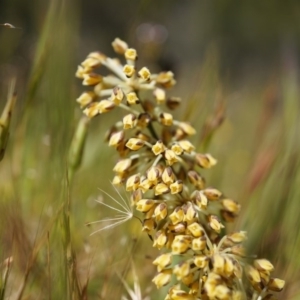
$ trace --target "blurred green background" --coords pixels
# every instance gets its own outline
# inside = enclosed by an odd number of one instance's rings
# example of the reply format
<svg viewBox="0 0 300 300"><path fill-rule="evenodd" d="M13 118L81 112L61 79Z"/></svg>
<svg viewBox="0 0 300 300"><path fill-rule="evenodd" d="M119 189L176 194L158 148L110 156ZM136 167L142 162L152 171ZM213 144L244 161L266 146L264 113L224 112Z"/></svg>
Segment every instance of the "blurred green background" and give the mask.
<svg viewBox="0 0 300 300"><path fill-rule="evenodd" d="M75 100L84 89L74 75L77 67L89 52L98 50L108 55L114 55L110 43L118 36L139 51L139 66L147 65L151 71L173 70L178 84L169 94L183 98L181 113L176 116L192 122L199 132L194 140L200 151L208 151L219 160L215 168L204 173L208 183L242 204L242 211L237 223L230 226L230 230L247 230L249 235L248 247L251 252L271 260L276 268L275 275L288 281L279 299L300 299L300 208L300 143L299 104L300 2L296 0L276 1L231 0L223 1L207 0L124 1L120 0L104 1L55 0L49 1L0 0L0 23L11 23L21 30L0 26L0 103L3 110L12 78L16 79L17 102L13 111L8 148L0 165L0 267L3 275L1 299L120 299L126 292L120 277L132 285L134 268L137 272L144 295L152 295L150 299L163 299L150 282L155 270L151 263L156 254L148 237L140 233L140 224L134 220L113 230L90 236L97 228L84 226L86 222L102 219L115 213L94 201L105 196L98 188L118 197L110 184L117 155L104 141L104 133L116 120L113 114L102 116L91 121L82 163L71 182L66 179L68 154L72 137L82 114ZM12 256L14 261L9 268L5 263L5 259Z"/></svg>

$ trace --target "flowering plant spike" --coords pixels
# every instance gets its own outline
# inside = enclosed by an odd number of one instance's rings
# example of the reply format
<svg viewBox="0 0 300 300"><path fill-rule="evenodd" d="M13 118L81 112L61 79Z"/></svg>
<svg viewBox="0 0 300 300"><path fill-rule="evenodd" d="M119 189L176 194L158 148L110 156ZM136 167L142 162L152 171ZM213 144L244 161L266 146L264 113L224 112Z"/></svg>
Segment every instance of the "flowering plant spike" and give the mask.
<svg viewBox="0 0 300 300"><path fill-rule="evenodd" d="M170 285L165 300L216 299L220 300L265 299L277 299L273 293L283 290L285 281L271 276L274 266L266 259L251 259L246 256L243 244L247 237L246 231L226 233L224 224L235 220L240 210L240 205L235 201L227 197L218 189L208 186L200 173L202 168L209 169L218 162L210 153L197 153L189 137L197 133L191 124L175 119L172 113L180 104L180 98L167 96L167 90L176 84L172 71L153 74L145 66L138 70L136 63L138 55L136 50L128 47L127 43L117 38L111 43L115 52L123 56L125 61L124 65L117 59L110 58L99 52L91 52L78 68L76 75L84 85L92 88L84 92L77 100L86 116L90 118L117 109L123 110L124 116L110 128L107 135L109 146L114 147L121 157L114 167L115 176L113 180L113 185L123 185L131 196L132 206L143 215L142 230L152 237L153 244L161 253L153 262L157 269L157 273L153 279L154 284L159 288ZM95 72L101 65L110 71L111 75L103 76Z"/></svg>

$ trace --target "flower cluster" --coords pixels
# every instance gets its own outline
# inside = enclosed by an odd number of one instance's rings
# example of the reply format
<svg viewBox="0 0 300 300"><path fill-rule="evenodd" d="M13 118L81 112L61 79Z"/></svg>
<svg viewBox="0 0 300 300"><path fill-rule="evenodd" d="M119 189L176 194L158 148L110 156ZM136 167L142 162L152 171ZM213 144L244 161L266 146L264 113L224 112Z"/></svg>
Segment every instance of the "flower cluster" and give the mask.
<svg viewBox="0 0 300 300"><path fill-rule="evenodd" d="M84 92L77 100L86 115L91 118L119 107L125 112L124 117L109 129L107 136L108 143L118 151L120 158L114 167L115 176L112 183L116 185L124 185L131 196L132 204L143 216L142 230L148 234L153 241L153 245L163 253L152 262L157 268L158 273L152 280L158 288L169 284L170 287L165 299L217 299L222 300L237 299L276 299L271 292L283 290L284 280L270 277L274 267L267 259L250 260L246 255L242 244L246 238L246 232L242 231L229 234L225 233L225 223L233 221L239 213L240 205L235 201L227 197L218 189L208 186L200 173L201 169L209 169L218 162L209 153L198 153L189 138L197 132L188 122L177 121L171 112L180 105L180 98L167 96L166 90L176 83L172 72L163 72L153 75L146 66L137 70L136 63L138 57L135 49L128 47L127 43L117 38L112 44L115 52L124 56L126 61L125 66L117 59L112 59L99 52L91 52L78 68L76 76L83 80L83 85L90 86L94 89ZM105 67L113 74L105 76L100 75L94 71L101 66Z"/></svg>

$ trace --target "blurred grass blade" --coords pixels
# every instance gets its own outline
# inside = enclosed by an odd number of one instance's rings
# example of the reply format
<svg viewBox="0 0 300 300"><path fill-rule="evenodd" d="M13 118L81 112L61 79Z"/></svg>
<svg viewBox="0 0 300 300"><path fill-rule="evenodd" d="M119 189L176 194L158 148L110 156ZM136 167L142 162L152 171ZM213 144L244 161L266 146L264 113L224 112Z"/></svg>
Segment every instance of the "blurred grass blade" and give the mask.
<svg viewBox="0 0 300 300"><path fill-rule="evenodd" d="M28 85L28 90L26 94L26 98L25 105L29 105L29 104L33 99L37 89L39 87L43 77L44 71L45 62L49 53L50 47L54 40L51 36L52 31L51 29L57 20L57 11L58 1L51 1L48 10L47 8L47 13L39 41L35 54L35 58L33 64Z"/></svg>
<svg viewBox="0 0 300 300"><path fill-rule="evenodd" d="M13 260L13 257L9 257L3 262L4 270L1 280L2 279L0 286L0 300L4 300L5 292L8 279L8 278L10 271Z"/></svg>
<svg viewBox="0 0 300 300"><path fill-rule="evenodd" d="M76 254L73 248L72 241L72 235L70 222L71 208L71 203L70 188L68 178L66 180L67 197L64 203L64 207L62 213L62 224L63 242L65 254L65 260L67 275L66 273L67 279L67 299L82 299L81 294L82 296L82 290L79 278L77 272L77 261Z"/></svg>
<svg viewBox="0 0 300 300"><path fill-rule="evenodd" d="M208 148L213 137L215 133L222 124L225 118L225 112L226 108L225 103L223 100L219 100L216 104L212 115L207 118L202 129L201 136L199 142L204 150L206 151Z"/></svg>
<svg viewBox="0 0 300 300"><path fill-rule="evenodd" d="M9 90L8 95L7 101L1 116L0 123L0 161L3 159L6 149L8 141L9 135L9 129L11 118L13 108L16 100L15 87L15 80L14 78L11 82Z"/></svg>
<svg viewBox="0 0 300 300"><path fill-rule="evenodd" d="M68 173L70 183L72 178L75 171L77 170L81 163L84 149L85 142L86 140L89 123L89 119L85 117L82 117L79 122L76 131L72 140L69 152L68 161Z"/></svg>

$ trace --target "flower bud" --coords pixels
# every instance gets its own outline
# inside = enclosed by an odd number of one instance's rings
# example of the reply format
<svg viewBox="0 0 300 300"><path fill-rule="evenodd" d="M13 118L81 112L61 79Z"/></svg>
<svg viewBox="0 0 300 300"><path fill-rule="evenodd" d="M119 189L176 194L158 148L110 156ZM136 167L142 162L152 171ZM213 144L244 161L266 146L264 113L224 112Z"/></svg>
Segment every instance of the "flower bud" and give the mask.
<svg viewBox="0 0 300 300"><path fill-rule="evenodd" d="M139 211L143 212L147 212L155 205L155 201L151 199L141 199L143 200L139 200L136 204L136 209Z"/></svg>
<svg viewBox="0 0 300 300"><path fill-rule="evenodd" d="M209 218L209 224L210 226L215 232L220 233L221 229L225 227L224 226L219 220L218 217L214 215L210 215Z"/></svg>
<svg viewBox="0 0 300 300"><path fill-rule="evenodd" d="M132 48L130 48L126 50L124 55L127 60L129 60L133 61L137 60L137 56L138 58L136 50Z"/></svg>
<svg viewBox="0 0 300 300"><path fill-rule="evenodd" d="M138 72L138 75L142 80L148 82L146 81L150 81L151 74L148 68L144 67Z"/></svg>
<svg viewBox="0 0 300 300"><path fill-rule="evenodd" d="M195 202L199 209L204 210L206 209L208 204L208 200L206 196L204 195L203 191L200 191L196 190L192 193L191 197Z"/></svg>
<svg viewBox="0 0 300 300"><path fill-rule="evenodd" d="M112 181L112 184L117 186L123 183L124 182L124 178L121 174L117 174L116 177L115 175Z"/></svg>
<svg viewBox="0 0 300 300"><path fill-rule="evenodd" d="M131 92L126 95L127 101L128 104L131 105L138 104L139 102L139 100L136 94L137 93Z"/></svg>
<svg viewBox="0 0 300 300"><path fill-rule="evenodd" d="M249 265L246 268L246 274L251 283L254 285L260 284L261 280L261 278L259 274L258 270L253 267Z"/></svg>
<svg viewBox="0 0 300 300"><path fill-rule="evenodd" d="M138 190L134 190L131 194L131 200L132 204L134 204L138 202L138 201L142 199L143 195L143 194L141 189L136 189Z"/></svg>
<svg viewBox="0 0 300 300"><path fill-rule="evenodd" d="M133 191L138 189L140 181L140 176L137 174L131 176L127 179L126 184L126 191Z"/></svg>
<svg viewBox="0 0 300 300"><path fill-rule="evenodd" d="M168 238L165 232L161 230L159 231L157 231L153 245L153 247L155 247L159 249L159 250L163 248L166 244L168 242Z"/></svg>
<svg viewBox="0 0 300 300"><path fill-rule="evenodd" d="M208 169L215 165L217 162L217 160L213 158L210 154L201 154L199 153L195 156L197 164L202 168Z"/></svg>
<svg viewBox="0 0 300 300"><path fill-rule="evenodd" d="M173 110L177 108L180 104L181 103L181 99L177 97L170 97L172 98L168 98L166 102L167 107L171 110Z"/></svg>
<svg viewBox="0 0 300 300"><path fill-rule="evenodd" d="M165 113L161 113L159 117L159 120L162 125L167 126L171 126L173 123L173 116L171 114L167 113L163 112Z"/></svg>
<svg viewBox="0 0 300 300"><path fill-rule="evenodd" d="M158 273L159 271L160 273L163 269L171 264L172 256L172 254L170 253L165 253L156 258L153 262L153 264L157 266Z"/></svg>
<svg viewBox="0 0 300 300"><path fill-rule="evenodd" d="M168 270L164 270L156 275L153 279L152 281L156 286L157 288L161 288L161 287L166 285L171 281L172 273L172 269L166 269Z"/></svg>
<svg viewBox="0 0 300 300"><path fill-rule="evenodd" d="M118 38L116 38L112 43L113 48L116 53L123 55L128 48L128 47L127 43Z"/></svg>
<svg viewBox="0 0 300 300"><path fill-rule="evenodd" d="M155 191L155 195L159 195L169 193L170 189L169 188L166 184L162 183L160 183L156 185L154 191Z"/></svg>
<svg viewBox="0 0 300 300"><path fill-rule="evenodd" d="M195 222L191 224L187 227L189 231L190 231L193 236L197 238L198 237L205 235L205 231L204 229L199 223Z"/></svg>
<svg viewBox="0 0 300 300"><path fill-rule="evenodd" d="M196 189L200 190L204 189L205 183L205 181L196 171L192 170L188 172L188 177L190 181L195 187Z"/></svg>
<svg viewBox="0 0 300 300"><path fill-rule="evenodd" d="M132 164L132 160L128 158L129 159L125 159L121 160L117 163L113 169L114 172L118 173L122 173L126 171L131 165Z"/></svg>
<svg viewBox="0 0 300 300"><path fill-rule="evenodd" d="M171 150L174 151L175 154L177 155L181 155L183 152L183 150L181 146L177 143L176 143L172 145Z"/></svg>
<svg viewBox="0 0 300 300"><path fill-rule="evenodd" d="M166 94L164 90L160 88L156 88L153 92L153 94L156 100L157 104L163 104L165 102L166 98Z"/></svg>
<svg viewBox="0 0 300 300"><path fill-rule="evenodd" d="M177 224L178 223L183 221L184 217L184 212L182 208L181 207L177 207L169 216L170 219L173 225Z"/></svg>
<svg viewBox="0 0 300 300"><path fill-rule="evenodd" d="M191 243L191 237L186 235L176 235L172 244L172 253L175 254L182 254L186 252L189 248Z"/></svg>
<svg viewBox="0 0 300 300"><path fill-rule="evenodd" d="M139 187L143 192L144 193L149 190L149 189L153 187L153 183L146 178L143 178L145 179L141 180Z"/></svg>
<svg viewBox="0 0 300 300"><path fill-rule="evenodd" d="M206 196L208 200L212 201L216 201L217 200L221 197L222 193L216 189L212 188L208 188L204 190L203 191L204 195Z"/></svg>
<svg viewBox="0 0 300 300"><path fill-rule="evenodd" d="M230 199L223 199L222 202L223 207L228 211L237 215L239 213L241 206L237 202Z"/></svg>
<svg viewBox="0 0 300 300"><path fill-rule="evenodd" d="M170 184L170 188L171 194L177 194L181 192L182 192L183 188L183 182L180 180L175 181L174 183Z"/></svg>
<svg viewBox="0 0 300 300"><path fill-rule="evenodd" d="M147 127L151 120L151 116L147 113L141 113L140 115L139 113L137 124L139 127L143 128Z"/></svg>
<svg viewBox="0 0 300 300"><path fill-rule="evenodd" d="M134 66L130 65L126 65L123 67L123 71L125 75L127 78L131 78L134 74L135 73L135 69Z"/></svg>
<svg viewBox="0 0 300 300"><path fill-rule="evenodd" d="M75 76L78 78L83 79L85 74L89 73L92 70L90 69L84 68L83 66L79 65L77 68L77 70Z"/></svg>
<svg viewBox="0 0 300 300"><path fill-rule="evenodd" d="M165 151L165 147L162 141L158 140L152 147L152 151L156 156L164 152Z"/></svg>
<svg viewBox="0 0 300 300"><path fill-rule="evenodd" d="M121 143L124 139L124 131L118 131L120 132L116 132L112 134L109 140L109 146L116 147L121 144Z"/></svg>
<svg viewBox="0 0 300 300"><path fill-rule="evenodd" d="M115 86L111 94L111 101L115 103L117 105L119 105L122 101L124 97L124 93L123 93L122 89L117 86Z"/></svg>
<svg viewBox="0 0 300 300"><path fill-rule="evenodd" d="M194 206L191 202L188 202L187 204L187 208L185 214L184 221L189 222L194 220L197 216L197 212Z"/></svg>
<svg viewBox="0 0 300 300"><path fill-rule="evenodd" d="M149 181L150 182L154 185L156 185L160 176L160 172L158 168L156 167L151 167L147 172L147 178Z"/></svg>
<svg viewBox="0 0 300 300"><path fill-rule="evenodd" d="M86 106L92 102L96 97L96 94L94 92L90 91L91 92L86 92L82 93L80 97L75 100L80 104L81 109L82 108Z"/></svg>
<svg viewBox="0 0 300 300"><path fill-rule="evenodd" d="M98 109L100 114L108 112L112 110L115 106L115 105L112 101L108 100L101 100L98 104Z"/></svg>
<svg viewBox="0 0 300 300"><path fill-rule="evenodd" d="M229 235L227 235L227 239L235 244L237 244L241 243L247 239L247 232L245 231L239 231L241 232L236 232Z"/></svg>
<svg viewBox="0 0 300 300"><path fill-rule="evenodd" d="M123 125L124 129L130 129L135 127L137 123L137 119L135 115L131 114L127 114L129 115L124 116L123 121Z"/></svg>
<svg viewBox="0 0 300 300"><path fill-rule="evenodd" d="M162 181L167 185L169 185L173 183L175 179L175 176L171 167L166 167L163 172L162 175Z"/></svg>
<svg viewBox="0 0 300 300"><path fill-rule="evenodd" d="M91 68L89 69L95 68L101 65L101 62L99 60L92 57L88 57L80 64L85 68Z"/></svg>
<svg viewBox="0 0 300 300"><path fill-rule="evenodd" d="M182 149L188 153L191 153L194 149L195 151L195 147L194 146L190 141L186 140L181 140L183 141L179 141L178 143Z"/></svg>
<svg viewBox="0 0 300 300"><path fill-rule="evenodd" d="M133 138L131 138L131 140L130 138L126 144L126 147L134 151L136 151L140 149L144 146L144 141L139 139Z"/></svg>
<svg viewBox="0 0 300 300"><path fill-rule="evenodd" d="M154 218L149 218L151 219L144 219L143 222L142 231L149 232L150 232L156 228L156 224L154 220L152 219Z"/></svg>
<svg viewBox="0 0 300 300"><path fill-rule="evenodd" d="M256 259L258 260L254 260L254 265L257 270L262 271L266 271L270 272L274 270L274 266L271 263L271 262L266 259Z"/></svg>
<svg viewBox="0 0 300 300"><path fill-rule="evenodd" d="M176 82L174 79L174 74L170 71L166 72L162 72L157 75L156 79L156 83L166 88L168 88L174 86Z"/></svg>
<svg viewBox="0 0 300 300"><path fill-rule="evenodd" d="M102 76L98 74L94 73L87 73L89 74L84 74L83 76L83 80L82 84L86 86L92 86L97 84L101 82L102 82Z"/></svg>
<svg viewBox="0 0 300 300"><path fill-rule="evenodd" d="M170 165L170 166L177 162L178 162L178 158L174 152L175 151L173 151L169 149L168 148L165 152L165 158L167 161L168 165Z"/></svg>
<svg viewBox="0 0 300 300"><path fill-rule="evenodd" d="M207 245L206 241L206 237L204 234L203 236L196 238L192 240L192 250L195 251L202 251L202 250L206 249Z"/></svg>
<svg viewBox="0 0 300 300"><path fill-rule="evenodd" d="M285 281L278 278L271 278L269 283L268 285L268 289L272 291L280 292L284 288L285 282Z"/></svg>
<svg viewBox="0 0 300 300"><path fill-rule="evenodd" d="M168 206L164 203L160 203L160 204L156 206L154 213L154 214L156 221L160 221L166 218L168 212L167 207Z"/></svg>
<svg viewBox="0 0 300 300"><path fill-rule="evenodd" d="M88 117L91 118L99 114L98 103L91 103L88 107L84 109L83 113Z"/></svg>
<svg viewBox="0 0 300 300"><path fill-rule="evenodd" d="M207 256L203 255L198 255L194 257L194 263L197 267L202 269L206 267L208 265L209 259Z"/></svg>
<svg viewBox="0 0 300 300"><path fill-rule="evenodd" d="M190 270L190 264L187 262L183 262L178 264L173 267L173 273L177 278L177 280L181 280L189 274Z"/></svg>
<svg viewBox="0 0 300 300"><path fill-rule="evenodd" d="M196 134L196 130L188 123L184 122L179 122L178 124L179 128L183 130L185 134L186 133L188 135L192 135Z"/></svg>

